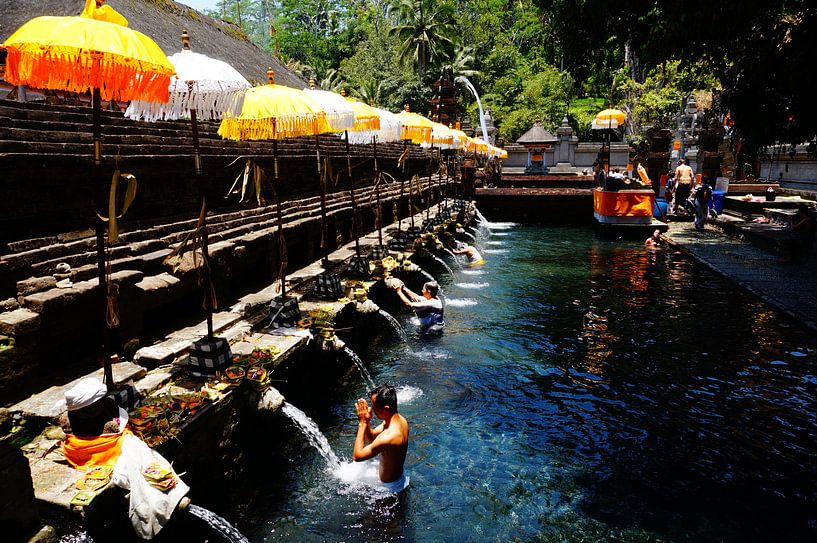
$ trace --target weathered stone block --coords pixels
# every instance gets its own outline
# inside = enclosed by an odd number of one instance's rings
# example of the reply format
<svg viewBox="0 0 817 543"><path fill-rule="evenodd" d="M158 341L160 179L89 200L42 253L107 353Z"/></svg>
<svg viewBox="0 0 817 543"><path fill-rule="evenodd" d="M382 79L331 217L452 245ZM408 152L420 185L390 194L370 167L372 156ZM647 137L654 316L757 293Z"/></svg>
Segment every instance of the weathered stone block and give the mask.
<svg viewBox="0 0 817 543"><path fill-rule="evenodd" d="M11 336L18 336L22 334L36 330L40 325L40 318L39 314L24 308L20 308L10 312L0 314L0 334Z"/></svg>
<svg viewBox="0 0 817 543"><path fill-rule="evenodd" d="M4 300L0 300L0 313L14 310L20 307L19 302L13 298L9 298Z"/></svg>
<svg viewBox="0 0 817 543"><path fill-rule="evenodd" d="M150 292L168 288L181 282L179 279L168 273L163 273L153 276L145 277L140 281L135 284L136 287L146 292Z"/></svg>
<svg viewBox="0 0 817 543"><path fill-rule="evenodd" d="M40 314L58 307L64 306L69 303L77 297L78 291L74 288L69 289L52 289L47 291L39 292L23 297L23 305L30 310Z"/></svg>
<svg viewBox="0 0 817 543"><path fill-rule="evenodd" d="M136 270L123 270L111 274L111 281L112 281L121 285L135 285L144 279L144 273ZM99 283L95 280L95 284Z"/></svg>
<svg viewBox="0 0 817 543"><path fill-rule="evenodd" d="M23 280L17 282L17 289L18 295L23 296L50 289L55 287L57 280L53 277L34 277Z"/></svg>

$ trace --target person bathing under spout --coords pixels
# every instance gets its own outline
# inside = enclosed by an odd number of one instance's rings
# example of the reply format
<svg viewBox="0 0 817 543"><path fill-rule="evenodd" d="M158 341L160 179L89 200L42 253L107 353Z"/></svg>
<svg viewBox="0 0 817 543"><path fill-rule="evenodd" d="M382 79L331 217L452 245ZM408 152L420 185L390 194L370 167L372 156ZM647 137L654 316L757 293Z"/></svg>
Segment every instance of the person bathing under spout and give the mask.
<svg viewBox="0 0 817 543"><path fill-rule="evenodd" d="M475 247L466 244L464 247L458 248L451 247L452 252L456 254L465 254L468 260L468 265L473 267L475 266L479 266L485 263L485 261Z"/></svg>
<svg viewBox="0 0 817 543"><path fill-rule="evenodd" d="M420 321L420 337L436 337L442 335L445 326L444 319L444 312L442 303L438 296L439 286L436 282L430 281L424 284L422 290L422 297L410 290L401 282L395 285L394 289L402 301L409 307L414 309Z"/></svg>
<svg viewBox="0 0 817 543"><path fill-rule="evenodd" d="M365 398L358 399L355 406L359 422L352 458L357 462L367 460L379 455L379 477L384 489L397 494L408 487L410 480L403 469L407 452L409 439L409 429L407 421L398 411L396 390L392 385L382 384L370 392L371 408ZM384 422L372 429L370 424L373 413Z"/></svg>

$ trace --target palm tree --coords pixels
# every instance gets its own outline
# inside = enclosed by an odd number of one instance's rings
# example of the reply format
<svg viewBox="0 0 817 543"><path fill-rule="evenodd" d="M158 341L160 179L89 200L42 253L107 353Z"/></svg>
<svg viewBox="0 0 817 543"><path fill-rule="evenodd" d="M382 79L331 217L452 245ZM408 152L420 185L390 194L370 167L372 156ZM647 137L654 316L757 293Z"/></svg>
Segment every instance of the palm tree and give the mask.
<svg viewBox="0 0 817 543"><path fill-rule="evenodd" d="M447 58L453 45L452 37L454 30L454 26L452 22L452 9L450 5L432 0L397 0L397 24L390 30L390 34L398 39L399 45L398 53L401 59L406 63L410 61L415 65L420 76L424 76L429 63Z"/></svg>
<svg viewBox="0 0 817 543"><path fill-rule="evenodd" d="M480 77L483 73L473 68L475 60L473 53L473 48L470 46L465 46L457 48L454 58L450 64L455 78L461 76L473 79Z"/></svg>
<svg viewBox="0 0 817 543"><path fill-rule="evenodd" d="M334 69L328 69L319 82L319 86L321 89L335 92L339 92L346 84L338 71Z"/></svg>
<svg viewBox="0 0 817 543"><path fill-rule="evenodd" d="M382 101L383 87L382 81L378 81L373 79L365 80L358 89L353 89L352 94L367 104L376 105L380 105L381 101Z"/></svg>

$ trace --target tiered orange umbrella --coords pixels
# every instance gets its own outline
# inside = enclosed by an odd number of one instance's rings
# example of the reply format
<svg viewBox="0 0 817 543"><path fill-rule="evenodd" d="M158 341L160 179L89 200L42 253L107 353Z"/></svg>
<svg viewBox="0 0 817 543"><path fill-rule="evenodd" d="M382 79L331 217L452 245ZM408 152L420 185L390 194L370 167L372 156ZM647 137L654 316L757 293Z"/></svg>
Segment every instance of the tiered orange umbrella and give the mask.
<svg viewBox="0 0 817 543"><path fill-rule="evenodd" d="M158 45L145 35L128 28L128 21L109 6L97 7L95 0L87 0L83 12L77 17L37 17L28 21L10 36L2 45L8 52L5 78L9 83L37 88L83 93L90 89L92 94L95 188L99 192L97 206L99 211L108 206L101 185L102 146L101 129L101 100L137 100L167 102L168 88L174 69ZM106 383L110 389L114 386L109 350L109 330L119 325L115 307L115 286L108 281L109 269L106 265L104 227L100 221L96 227L99 285L102 298L105 323L103 327L102 350ZM108 211L110 220L115 221L116 209ZM116 236L114 228L110 237Z"/></svg>

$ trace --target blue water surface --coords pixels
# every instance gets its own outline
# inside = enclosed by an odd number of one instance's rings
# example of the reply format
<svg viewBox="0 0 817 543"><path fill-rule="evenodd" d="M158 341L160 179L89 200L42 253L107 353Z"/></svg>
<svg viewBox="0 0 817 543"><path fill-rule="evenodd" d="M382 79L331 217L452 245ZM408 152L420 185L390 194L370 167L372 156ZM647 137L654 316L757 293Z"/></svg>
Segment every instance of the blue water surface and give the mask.
<svg viewBox="0 0 817 543"><path fill-rule="evenodd" d="M487 261L480 275L461 271L439 276L448 300L445 335L438 340L401 343L384 322L382 333L370 343L353 345L377 381L412 388L411 400L398 407L412 427L406 468L412 480L409 490L399 499L378 497L331 474L319 454L297 434L284 443L271 444L267 467L284 473L273 481L260 477L251 485L253 497L239 525L252 541L802 541L817 540L817 454L815 340L797 324L671 248L651 252L636 242L599 240L590 230L500 224L481 229L477 239ZM287 398L316 421L341 459L349 462L356 428L353 399L366 395L366 386L353 366L332 391ZM412 328L410 313L402 309L396 316L407 330Z"/></svg>

